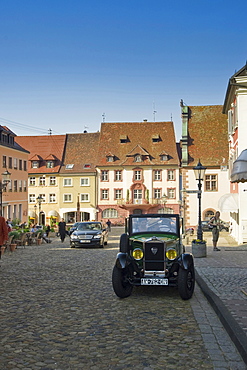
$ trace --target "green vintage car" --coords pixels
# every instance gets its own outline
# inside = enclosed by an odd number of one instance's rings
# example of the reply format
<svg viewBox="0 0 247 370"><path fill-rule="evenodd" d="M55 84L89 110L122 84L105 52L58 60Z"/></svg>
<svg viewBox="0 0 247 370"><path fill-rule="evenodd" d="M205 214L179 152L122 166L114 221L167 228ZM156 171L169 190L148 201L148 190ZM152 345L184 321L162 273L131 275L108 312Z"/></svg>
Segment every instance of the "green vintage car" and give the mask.
<svg viewBox="0 0 247 370"><path fill-rule="evenodd" d="M126 219L125 228L125 233L121 235L120 242L120 250L117 256L112 275L112 283L115 294L121 298L128 297L132 292L133 286L173 286L178 287L178 291L182 299L186 300L191 298L194 292L195 278L193 255L185 252L181 239L180 232L180 219L179 215L173 214L143 214L141 215L131 215Z"/></svg>

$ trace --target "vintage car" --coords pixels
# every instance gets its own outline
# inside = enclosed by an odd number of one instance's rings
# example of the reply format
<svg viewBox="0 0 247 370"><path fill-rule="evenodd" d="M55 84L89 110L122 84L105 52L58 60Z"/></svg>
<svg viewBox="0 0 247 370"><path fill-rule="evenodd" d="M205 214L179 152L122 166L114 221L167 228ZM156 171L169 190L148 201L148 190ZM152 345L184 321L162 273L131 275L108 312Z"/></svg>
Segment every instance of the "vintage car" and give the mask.
<svg viewBox="0 0 247 370"><path fill-rule="evenodd" d="M77 225L76 230L71 233L70 238L70 244L71 248L80 247L89 247L93 246L103 248L103 246L107 244L108 240L108 233L107 229L103 228L103 226L101 222L92 221L90 222L81 222Z"/></svg>
<svg viewBox="0 0 247 370"><path fill-rule="evenodd" d="M186 300L191 298L194 292L195 278L193 254L185 252L180 235L180 219L179 215L173 214L146 214L144 215L131 215L126 219L125 232L120 238L120 252L118 253L112 275L112 283L115 294L121 298L128 297L132 292L133 286L177 286L180 295L182 299Z"/></svg>

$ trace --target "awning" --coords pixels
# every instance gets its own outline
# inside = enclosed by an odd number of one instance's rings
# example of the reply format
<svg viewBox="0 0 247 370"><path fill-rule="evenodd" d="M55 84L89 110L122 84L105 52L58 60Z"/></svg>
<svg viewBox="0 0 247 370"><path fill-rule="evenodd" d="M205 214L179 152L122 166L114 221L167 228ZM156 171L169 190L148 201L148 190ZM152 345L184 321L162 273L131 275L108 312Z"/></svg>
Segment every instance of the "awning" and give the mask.
<svg viewBox="0 0 247 370"><path fill-rule="evenodd" d="M239 156L233 164L233 168L231 174L231 182L247 182L247 149L244 149Z"/></svg>
<svg viewBox="0 0 247 370"><path fill-rule="evenodd" d="M48 216L51 217L58 217L58 212L54 210L50 210L52 211L49 211Z"/></svg>
<svg viewBox="0 0 247 370"><path fill-rule="evenodd" d="M223 212L227 211L234 212L238 212L239 207L238 202L238 194L236 193L229 193L224 195L219 199L218 203L218 207L222 213Z"/></svg>

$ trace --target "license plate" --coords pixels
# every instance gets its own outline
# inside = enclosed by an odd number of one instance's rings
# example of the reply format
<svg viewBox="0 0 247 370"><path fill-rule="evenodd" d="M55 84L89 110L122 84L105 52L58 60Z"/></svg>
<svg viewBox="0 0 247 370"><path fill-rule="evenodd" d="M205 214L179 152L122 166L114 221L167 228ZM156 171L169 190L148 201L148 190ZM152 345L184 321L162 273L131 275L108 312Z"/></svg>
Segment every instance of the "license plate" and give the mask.
<svg viewBox="0 0 247 370"><path fill-rule="evenodd" d="M80 240L80 243L90 243L90 240Z"/></svg>
<svg viewBox="0 0 247 370"><path fill-rule="evenodd" d="M141 285L168 285L168 279L160 278L142 278L141 281Z"/></svg>

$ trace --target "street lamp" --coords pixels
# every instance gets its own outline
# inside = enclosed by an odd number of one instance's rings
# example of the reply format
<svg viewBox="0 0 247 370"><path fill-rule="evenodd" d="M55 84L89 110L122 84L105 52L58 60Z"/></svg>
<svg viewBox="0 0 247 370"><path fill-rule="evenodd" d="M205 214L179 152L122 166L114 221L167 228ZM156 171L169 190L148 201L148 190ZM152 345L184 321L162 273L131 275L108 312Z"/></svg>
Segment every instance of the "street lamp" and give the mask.
<svg viewBox="0 0 247 370"><path fill-rule="evenodd" d="M34 206L35 218L34 224L36 224L37 213L36 215L36 213L37 205L35 204Z"/></svg>
<svg viewBox="0 0 247 370"><path fill-rule="evenodd" d="M198 201L199 205L198 210L198 222L197 235L197 239L201 241L203 240L203 235L201 221L201 195L202 181L203 181L206 169L206 167L202 166L199 159L198 165L193 168L196 180L198 181Z"/></svg>
<svg viewBox="0 0 247 370"><path fill-rule="evenodd" d="M40 218L41 208L41 204L43 199L41 195L39 195L36 199L38 203L39 207L38 222L40 226Z"/></svg>
<svg viewBox="0 0 247 370"><path fill-rule="evenodd" d="M2 216L2 197L3 191L5 191L7 186L10 181L10 177L11 173L7 172L9 171L7 170L3 173L2 174L2 181L0 181L0 216Z"/></svg>

